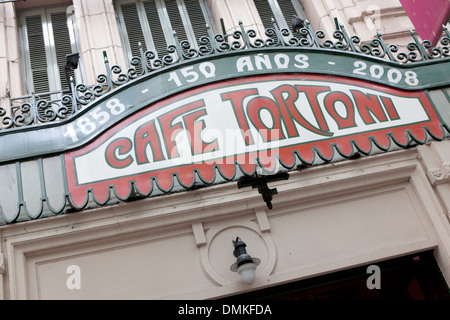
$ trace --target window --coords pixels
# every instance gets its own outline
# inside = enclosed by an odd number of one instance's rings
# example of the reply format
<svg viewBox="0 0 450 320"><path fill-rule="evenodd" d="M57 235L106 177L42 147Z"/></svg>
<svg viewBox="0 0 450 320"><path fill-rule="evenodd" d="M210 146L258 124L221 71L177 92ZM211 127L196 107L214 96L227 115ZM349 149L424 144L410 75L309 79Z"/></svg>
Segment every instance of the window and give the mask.
<svg viewBox="0 0 450 320"><path fill-rule="evenodd" d="M280 28L286 28L292 32L291 26L293 15L296 15L305 21L306 16L303 10L302 6L298 0L254 0L255 5L265 28L273 28L272 24L271 19L274 18Z"/></svg>
<svg viewBox="0 0 450 320"><path fill-rule="evenodd" d="M26 91L29 95L33 92L38 93L44 93L68 89L69 85L65 73L66 55L79 51L77 46L72 7L55 7L29 10L25 11L20 14L20 34L22 50L24 78ZM79 68L71 76L75 75L77 82L82 82L81 75Z"/></svg>
<svg viewBox="0 0 450 320"><path fill-rule="evenodd" d="M207 35L206 23L213 29L214 24L212 20L206 0L117 0L117 7L118 17L122 36L129 60L133 56L139 56L138 42L141 42L144 46L144 50L152 50L157 56L161 57L167 54L167 46L175 43L173 36L173 31L175 31L180 42L186 40L195 48L197 47L197 42L200 37Z"/></svg>

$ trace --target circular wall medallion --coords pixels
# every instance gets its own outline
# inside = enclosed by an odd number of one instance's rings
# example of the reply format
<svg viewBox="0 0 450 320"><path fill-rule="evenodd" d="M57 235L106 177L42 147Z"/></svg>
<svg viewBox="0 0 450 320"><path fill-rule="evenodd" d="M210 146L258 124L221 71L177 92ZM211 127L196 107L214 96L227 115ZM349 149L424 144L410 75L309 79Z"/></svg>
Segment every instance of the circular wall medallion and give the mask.
<svg viewBox="0 0 450 320"><path fill-rule="evenodd" d="M205 272L212 281L218 285L222 286L238 282L246 285L242 280L239 274L230 270L231 265L237 261L233 254L234 247L233 242L238 236L246 245L246 249L248 254L255 258L259 258L261 263L256 270L256 280L254 284L262 283L266 279L274 272L276 261L276 250L272 239L269 233L260 231L258 224L248 220L243 221L235 221L231 223L228 221L219 223L210 228L206 233L207 244L200 248L201 252L201 260Z"/></svg>

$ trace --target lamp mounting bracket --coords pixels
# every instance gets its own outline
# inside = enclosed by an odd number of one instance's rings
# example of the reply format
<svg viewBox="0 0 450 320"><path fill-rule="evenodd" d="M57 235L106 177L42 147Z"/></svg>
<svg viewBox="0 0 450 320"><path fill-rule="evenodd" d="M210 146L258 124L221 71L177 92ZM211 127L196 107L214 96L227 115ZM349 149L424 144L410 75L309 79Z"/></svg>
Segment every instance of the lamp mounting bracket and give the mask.
<svg viewBox="0 0 450 320"><path fill-rule="evenodd" d="M286 172L281 172L274 175L267 175L260 176L256 175L248 178L244 178L238 181L238 189L250 186L253 188L257 188L259 193L261 194L263 199L266 203L268 208L272 210L272 203L273 195L278 193L277 189L275 188L270 189L267 184L268 182L284 180L288 180L290 175Z"/></svg>

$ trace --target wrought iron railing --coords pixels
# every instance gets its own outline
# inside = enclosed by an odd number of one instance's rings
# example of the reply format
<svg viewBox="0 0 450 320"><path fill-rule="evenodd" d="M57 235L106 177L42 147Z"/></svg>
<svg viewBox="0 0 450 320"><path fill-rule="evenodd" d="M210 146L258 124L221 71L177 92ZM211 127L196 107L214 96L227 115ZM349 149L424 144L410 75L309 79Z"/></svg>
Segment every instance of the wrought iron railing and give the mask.
<svg viewBox="0 0 450 320"><path fill-rule="evenodd" d="M198 39L198 46L194 48L188 41L178 41L175 31L173 35L175 45L168 45L168 54L160 58L154 51L144 51L142 44L139 44L140 54L130 59L130 66L124 73L119 65L110 65L105 51L104 58L106 73L98 75L96 85L76 84L71 78L69 91L63 92L52 92L44 94L33 94L27 97L22 97L11 99L11 105L7 108L0 106L0 133L10 129L17 129L32 125L40 125L69 118L74 115L95 100L119 86L158 70L189 60L235 51L277 47L308 48L315 48L341 51L370 56L401 64L420 62L433 59L450 57L450 31L443 25L444 36L440 40L437 47L432 47L430 40L420 41L412 30L411 33L413 41L408 44L405 51L401 52L398 46L393 44L387 44L379 32L370 42L363 43L358 36L350 36L341 23L333 33L331 39L327 39L323 31L315 31L306 19L304 27L293 34L287 29L281 29L273 19L273 27L265 30L265 39L258 38L256 30L245 30L243 24L239 21L239 28L231 34L213 34L211 30L207 25L208 35ZM29 100L14 106L20 99Z"/></svg>

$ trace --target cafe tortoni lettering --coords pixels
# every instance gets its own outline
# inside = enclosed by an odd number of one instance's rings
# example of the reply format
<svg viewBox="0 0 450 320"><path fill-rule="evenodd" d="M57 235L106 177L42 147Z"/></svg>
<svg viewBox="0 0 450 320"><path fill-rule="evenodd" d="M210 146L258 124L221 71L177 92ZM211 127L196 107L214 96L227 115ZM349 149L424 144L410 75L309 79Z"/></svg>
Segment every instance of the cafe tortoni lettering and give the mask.
<svg viewBox="0 0 450 320"><path fill-rule="evenodd" d="M254 145L259 135L263 142L269 142L300 137L302 131L306 130L320 137L332 137L339 131L360 126L386 122L394 123L401 119L391 97L384 95L364 92L359 88L349 89L348 93L341 91L333 91L328 85L304 84L290 84L274 83L268 91L269 95L261 95L258 87L247 86L220 93L221 105L213 108L224 108L235 115L235 122L231 128L238 129L246 146ZM118 169L126 168L134 162L138 165L181 157L176 142L176 135L184 131L187 135L192 154L195 155L218 151L223 146L218 137L206 142L201 136L208 130L205 120L211 107L206 105L206 99L202 97L178 108L149 120L138 127L131 137L120 137L110 142L106 147L105 158L109 166ZM306 100L301 105L295 106L302 95ZM148 146L152 152L147 152ZM312 117L307 117L308 112Z"/></svg>
<svg viewBox="0 0 450 320"><path fill-rule="evenodd" d="M214 181L214 175L203 173L213 167L225 172L228 165L239 165L250 174L256 165L273 169L277 164L275 159L286 165L293 163L293 153L308 160L314 147L325 154L331 144L340 146L343 152L350 153L347 149L352 140L362 148L371 148L370 137L378 138L384 145L390 134L403 142L406 129L419 136L424 135L423 127L431 128L440 122L425 94L418 91L408 92L347 78L307 74L276 74L232 79L192 89L160 101L141 110L111 128L88 146L65 155L69 186L72 191L72 195L100 185L114 185L116 189L125 184L127 189L131 180L142 190L150 190L150 179L155 179L159 186L170 189L174 173L182 184L190 185L193 178L193 171L197 171L208 182Z"/></svg>

